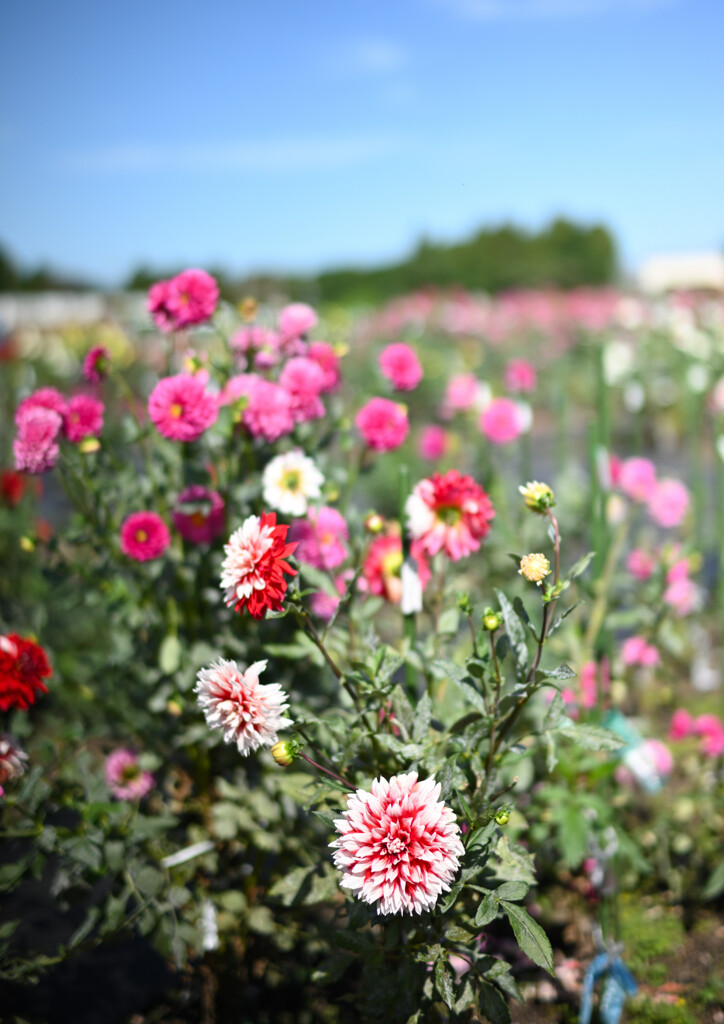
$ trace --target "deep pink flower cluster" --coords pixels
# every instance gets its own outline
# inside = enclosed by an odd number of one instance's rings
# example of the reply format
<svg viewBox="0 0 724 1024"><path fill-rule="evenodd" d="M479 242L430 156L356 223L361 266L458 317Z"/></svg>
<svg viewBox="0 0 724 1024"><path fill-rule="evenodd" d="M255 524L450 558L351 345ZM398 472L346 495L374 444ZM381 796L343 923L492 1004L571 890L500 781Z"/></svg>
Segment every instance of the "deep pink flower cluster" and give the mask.
<svg viewBox="0 0 724 1024"><path fill-rule="evenodd" d="M311 306L301 303L293 303L284 308L279 315L278 328L283 340L287 341L298 339L305 335L317 325L318 320L317 315Z"/></svg>
<svg viewBox="0 0 724 1024"><path fill-rule="evenodd" d="M449 436L447 432L444 428L436 424L429 424L422 429L418 444L418 451L421 457L430 461L435 461L443 457L447 452L449 445Z"/></svg>
<svg viewBox="0 0 724 1024"><path fill-rule="evenodd" d="M205 322L214 314L219 296L219 290L216 281L205 270L189 269L171 279L154 284L149 291L147 307L157 326L163 332L178 330Z"/></svg>
<svg viewBox="0 0 724 1024"><path fill-rule="evenodd" d="M216 421L218 414L218 402L216 396L206 391L204 379L187 373L160 379L149 396L148 409L150 417L161 434L169 439L187 442L195 441Z"/></svg>
<svg viewBox="0 0 724 1024"><path fill-rule="evenodd" d="M391 451L403 444L409 432L409 424L406 407L387 399L376 396L360 409L355 419L355 424L367 445L372 449L383 452Z"/></svg>
<svg viewBox="0 0 724 1024"><path fill-rule="evenodd" d="M635 502L645 504L652 520L658 525L664 528L678 527L684 520L690 505L690 497L687 488L678 480L671 478L658 479L655 466L649 459L634 457L621 461L612 456L611 461L611 485L622 491L629 499Z"/></svg>
<svg viewBox="0 0 724 1024"><path fill-rule="evenodd" d="M423 368L415 351L409 345L402 343L395 343L388 346L380 353L379 364L382 374L392 383L394 388L399 391L410 391L415 389L423 378Z"/></svg>
<svg viewBox="0 0 724 1024"><path fill-rule="evenodd" d="M16 418L18 432L13 444L15 466L17 470L35 474L45 472L53 468L59 456L59 447L57 440L61 430L63 421L59 413L48 407L37 405L19 409Z"/></svg>
<svg viewBox="0 0 724 1024"><path fill-rule="evenodd" d="M322 371L323 375L321 392L326 393L336 390L341 382L341 375L340 358L331 344L321 341L315 341L309 344L307 354L308 358L316 362Z"/></svg>
<svg viewBox="0 0 724 1024"><path fill-rule="evenodd" d="M103 429L104 415L104 403L98 399L82 394L74 395L69 401L64 423L65 434L71 442L76 443L87 437L98 436Z"/></svg>
<svg viewBox="0 0 724 1024"><path fill-rule="evenodd" d="M296 423L303 423L323 417L326 411L320 397L325 381L325 374L319 363L302 355L289 360L285 365L279 377L279 383L289 396L292 414Z"/></svg>
<svg viewBox="0 0 724 1024"><path fill-rule="evenodd" d="M718 717L712 714L703 714L695 718L684 709L677 709L672 717L669 733L669 738L675 741L687 738L691 736L697 736L701 738L700 750L706 756L715 758L724 755L724 722Z"/></svg>
<svg viewBox="0 0 724 1024"><path fill-rule="evenodd" d="M296 558L324 571L338 567L346 560L348 552L345 543L349 536L347 523L342 514L332 507L325 506L318 509L310 508L306 519L297 521L291 526L290 539L298 542Z"/></svg>
<svg viewBox="0 0 724 1024"><path fill-rule="evenodd" d="M139 511L128 516L121 525L120 536L121 549L127 556L136 561L147 561L160 557L169 547L171 540L169 531L164 521L155 513L151 511Z"/></svg>

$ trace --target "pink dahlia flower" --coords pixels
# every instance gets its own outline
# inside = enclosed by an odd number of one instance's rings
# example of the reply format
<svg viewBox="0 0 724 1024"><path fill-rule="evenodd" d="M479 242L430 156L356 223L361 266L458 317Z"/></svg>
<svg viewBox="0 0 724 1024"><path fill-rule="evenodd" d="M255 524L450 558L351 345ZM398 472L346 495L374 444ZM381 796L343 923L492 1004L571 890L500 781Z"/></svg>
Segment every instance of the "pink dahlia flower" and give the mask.
<svg viewBox="0 0 724 1024"><path fill-rule="evenodd" d="M147 301L147 309L158 329L165 333L172 332L176 328L175 320L168 303L170 295L170 281L163 281L156 282L149 290Z"/></svg>
<svg viewBox="0 0 724 1024"><path fill-rule="evenodd" d="M211 318L216 308L219 296L217 281L202 269L188 269L170 280L166 298L166 307L173 321L176 330L202 323Z"/></svg>
<svg viewBox="0 0 724 1024"><path fill-rule="evenodd" d="M289 394L292 413L296 423L306 422L323 417L326 411L319 396L324 386L325 375L319 364L314 360L301 356L288 360L279 377L279 383Z"/></svg>
<svg viewBox="0 0 724 1024"><path fill-rule="evenodd" d="M685 517L690 505L690 497L687 488L679 480L667 478L659 481L648 498L648 510L651 517L657 525L666 528L678 527Z"/></svg>
<svg viewBox="0 0 724 1024"><path fill-rule="evenodd" d="M364 592L383 597L391 603L399 604L402 598L403 588L401 573L403 562L402 540L398 533L390 533L376 537L370 545L364 560L359 587ZM423 590L431 576L424 552L418 543L414 542L410 549Z"/></svg>
<svg viewBox="0 0 724 1024"><path fill-rule="evenodd" d="M617 485L627 497L636 502L648 502L657 486L656 471L654 464L648 459L634 457L627 459L622 463Z"/></svg>
<svg viewBox="0 0 724 1024"><path fill-rule="evenodd" d="M332 345L321 340L310 343L307 354L308 358L316 362L323 371L322 394L336 390L341 382L341 376L340 359Z"/></svg>
<svg viewBox="0 0 724 1024"><path fill-rule="evenodd" d="M648 644L644 637L638 636L633 636L626 639L622 648L622 657L625 666L642 666L649 667L658 664L660 659L658 650L655 646Z"/></svg>
<svg viewBox="0 0 724 1024"><path fill-rule="evenodd" d="M668 734L669 739L676 741L687 738L695 733L695 720L686 709L680 708L673 712Z"/></svg>
<svg viewBox="0 0 724 1024"><path fill-rule="evenodd" d="M348 552L344 542L348 540L348 527L345 518L334 508L325 506L317 510L310 507L306 520L298 520L291 528L292 539L298 542L296 556L299 560L322 570L329 570L337 567L346 560Z"/></svg>
<svg viewBox="0 0 724 1024"><path fill-rule="evenodd" d="M148 408L150 417L162 435L173 440L188 442L196 440L216 421L218 414L218 402L216 397L206 391L203 380L189 374L179 374L159 380L149 397Z"/></svg>
<svg viewBox="0 0 724 1024"><path fill-rule="evenodd" d="M220 404L232 404L241 398L245 398L245 405L241 414L241 423L252 437L262 439L271 443L292 432L294 428L294 420L289 392L279 385L252 374L241 374L229 380L221 393Z"/></svg>
<svg viewBox="0 0 724 1024"><path fill-rule="evenodd" d="M278 323L279 332L286 341L298 338L307 333L315 327L318 321L317 315L311 307L302 303L293 303L284 308L280 313Z"/></svg>
<svg viewBox="0 0 724 1024"><path fill-rule="evenodd" d="M409 424L406 407L385 398L375 397L359 410L355 419L355 424L367 445L372 449L383 452L391 451L401 446L409 433Z"/></svg>
<svg viewBox="0 0 724 1024"><path fill-rule="evenodd" d="M506 444L518 438L526 426L524 415L516 402L508 398L498 398L492 400L484 409L480 415L479 424L480 430L488 440L495 444Z"/></svg>
<svg viewBox="0 0 724 1024"><path fill-rule="evenodd" d="M40 405L27 407L17 414L18 433L13 443L15 466L17 470L32 473L46 472L54 467L59 455L59 447L57 441L62 425L62 418L56 411Z"/></svg>
<svg viewBox="0 0 724 1024"><path fill-rule="evenodd" d="M113 794L119 799L131 801L143 798L154 787L154 776L149 772L142 769L139 763L137 753L123 747L112 752L107 758L105 764L105 775L106 783Z"/></svg>
<svg viewBox="0 0 724 1024"><path fill-rule="evenodd" d="M348 806L344 817L334 822L340 837L330 844L335 850L333 861L343 874L340 884L354 893L358 899L375 906L380 914L421 913L432 908L442 893L450 889L464 851L453 811L439 800L441 786L432 777L420 783L416 772L374 780L370 793L361 789L347 798Z"/></svg>
<svg viewBox="0 0 724 1024"><path fill-rule="evenodd" d="M642 549L633 549L629 554L627 558L626 565L628 572L636 579L642 582L647 581L653 573L656 567L656 561L653 556Z"/></svg>
<svg viewBox="0 0 724 1024"><path fill-rule="evenodd" d="M278 740L277 731L294 724L282 714L288 707L287 696L279 684L260 684L259 675L267 667L267 661L255 662L243 673L235 662L220 659L198 673L195 691L209 727L220 729L226 743L236 743L240 753L245 756L263 746L272 746Z"/></svg>
<svg viewBox="0 0 724 1024"><path fill-rule="evenodd" d="M710 757L718 757L724 754L724 723L716 716L712 714L702 714L695 719L694 728L695 734L702 737L701 752Z"/></svg>
<svg viewBox="0 0 724 1024"><path fill-rule="evenodd" d="M447 383L443 407L450 415L459 411L465 411L472 407L476 402L480 388L480 382L473 374L462 374L451 377Z"/></svg>
<svg viewBox="0 0 724 1024"><path fill-rule="evenodd" d="M670 606L678 617L684 617L696 609L699 604L700 596L698 586L690 579L686 578L674 581L667 586L663 594L663 601Z"/></svg>
<svg viewBox="0 0 724 1024"><path fill-rule="evenodd" d="M505 369L504 380L506 389L513 392L528 393L535 390L537 382L537 375L534 367L529 361L522 359L514 359L509 361Z"/></svg>
<svg viewBox="0 0 724 1024"><path fill-rule="evenodd" d="M595 661L588 661L582 665L579 674L580 702L581 706L588 709L595 707L598 699L598 667Z"/></svg>
<svg viewBox="0 0 724 1024"><path fill-rule="evenodd" d="M432 461L436 461L444 456L448 448L449 437L447 432L440 426L435 424L431 424L424 427L419 438L418 449L420 456L425 459Z"/></svg>
<svg viewBox="0 0 724 1024"><path fill-rule="evenodd" d="M405 508L410 535L428 555L433 556L442 549L454 562L478 550L481 541L487 534L495 512L489 496L471 477L460 474L457 470L451 470L444 475L436 474L419 482L407 500Z"/></svg>
<svg viewBox="0 0 724 1024"><path fill-rule="evenodd" d="M155 513L151 511L139 511L128 516L122 524L120 532L121 549L128 557L136 561L146 561L158 558L167 550L171 541L169 531L164 521Z"/></svg>
<svg viewBox="0 0 724 1024"><path fill-rule="evenodd" d="M15 418L15 423L19 426L27 411L32 408L41 408L48 409L58 414L63 421L67 412L67 402L63 395L53 387L45 387L39 389L21 401L16 411Z"/></svg>
<svg viewBox="0 0 724 1024"><path fill-rule="evenodd" d="M249 516L240 528L233 533L224 548L225 558L222 564L221 586L225 593L225 603L240 613L246 608L254 618L260 619L265 616L267 609L274 611L281 609L287 588L284 574L294 576L298 573L287 563L286 558L293 553L297 545L286 541L288 525L276 524L276 514L263 512L261 517Z"/></svg>
<svg viewBox="0 0 724 1024"><path fill-rule="evenodd" d="M104 402L87 395L79 394L70 399L64 425L66 435L71 442L76 443L89 436L98 436L103 429L104 415Z"/></svg>
<svg viewBox="0 0 724 1024"><path fill-rule="evenodd" d="M172 518L174 527L184 539L198 545L210 544L224 529L224 502L221 496L215 491L210 490L201 485L191 485L179 494Z"/></svg>
<svg viewBox="0 0 724 1024"><path fill-rule="evenodd" d="M247 357L252 356L255 365L261 368L268 368L278 363L281 357L279 337L275 332L257 325L250 325L242 328L231 337L229 342L230 348L234 351L242 365L246 365Z"/></svg>
<svg viewBox="0 0 724 1024"><path fill-rule="evenodd" d="M83 361L82 370L83 378L90 383L99 383L107 374L110 362L110 353L104 346L95 346L89 350Z"/></svg>
<svg viewBox="0 0 724 1024"><path fill-rule="evenodd" d="M396 390L407 391L414 390L423 378L423 369L416 353L411 347L403 343L395 343L388 346L380 353L379 364L382 374L391 382Z"/></svg>

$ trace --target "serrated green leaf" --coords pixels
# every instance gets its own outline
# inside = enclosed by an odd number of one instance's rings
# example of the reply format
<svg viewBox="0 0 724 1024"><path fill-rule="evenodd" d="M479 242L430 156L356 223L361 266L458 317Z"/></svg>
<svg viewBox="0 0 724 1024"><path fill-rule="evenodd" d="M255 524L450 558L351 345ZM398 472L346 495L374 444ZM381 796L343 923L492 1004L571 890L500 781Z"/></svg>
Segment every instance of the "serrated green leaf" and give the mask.
<svg viewBox="0 0 724 1024"><path fill-rule="evenodd" d="M540 681L543 679L552 679L558 681L574 678L577 674L569 665L564 663L553 669L539 669L536 673L536 681Z"/></svg>
<svg viewBox="0 0 724 1024"><path fill-rule="evenodd" d="M134 884L141 894L149 898L155 897L162 889L165 883L165 877L163 872L148 865L144 865L133 878Z"/></svg>
<svg viewBox="0 0 724 1024"><path fill-rule="evenodd" d="M478 995L480 1009L490 1024L510 1024L511 1018L510 1011L504 998L495 986L485 981L480 981Z"/></svg>
<svg viewBox="0 0 724 1024"><path fill-rule="evenodd" d="M546 970L551 976L555 976L553 961L553 953L551 945L541 926L521 907L503 900L499 903L509 919L519 946L522 950L532 961Z"/></svg>
<svg viewBox="0 0 724 1024"><path fill-rule="evenodd" d="M452 1009L455 1001L454 994L453 973L450 967L444 959L438 959L436 963L434 975L435 979L435 987L448 1008Z"/></svg>
<svg viewBox="0 0 724 1024"><path fill-rule="evenodd" d="M524 1002L524 997L515 979L510 973L511 965L505 961L499 959L495 963L486 973L487 978L495 981L498 986L507 994L521 1003Z"/></svg>
<svg viewBox="0 0 724 1024"><path fill-rule="evenodd" d="M547 632L547 637L551 636L557 631L568 616L580 605L584 603L583 601L576 601L576 602L559 615L549 628ZM610 617L609 619L609 625L610 623Z"/></svg>
<svg viewBox="0 0 724 1024"><path fill-rule="evenodd" d="M451 908L457 899L462 889L463 885L463 881L459 881L453 885L449 892L443 896L438 905L440 912L444 913Z"/></svg>
<svg viewBox="0 0 724 1024"><path fill-rule="evenodd" d="M506 630L515 660L519 677L523 676L528 664L528 653L525 627L516 613L513 606L505 594L496 588L495 592L499 602Z"/></svg>
<svg viewBox="0 0 724 1024"><path fill-rule="evenodd" d="M101 915L101 909L98 907L91 907L85 918L71 936L68 945L72 949L81 944L94 928Z"/></svg>
<svg viewBox="0 0 724 1024"><path fill-rule="evenodd" d="M591 551L586 554L577 560L568 572L564 579L564 582L568 582L578 577L584 572L595 555L595 552Z"/></svg>
<svg viewBox="0 0 724 1024"><path fill-rule="evenodd" d="M598 750L613 751L625 746L625 741L615 733L599 726L574 723L570 720L566 720L566 724L557 727L554 731L558 734L571 739L584 749L594 751Z"/></svg>
<svg viewBox="0 0 724 1024"><path fill-rule="evenodd" d="M506 881L494 891L495 897L500 900L510 900L515 901L524 899L529 890L530 886L527 882L521 881Z"/></svg>
<svg viewBox="0 0 724 1024"><path fill-rule="evenodd" d="M488 893L482 900L477 910L475 917L475 925L478 927L484 927L493 921L497 916L499 908L499 904L493 893Z"/></svg>
<svg viewBox="0 0 724 1024"><path fill-rule="evenodd" d="M432 703L429 694L425 692L419 702L415 711L415 715L412 730L412 736L413 740L420 741L426 739L429 728L432 715Z"/></svg>

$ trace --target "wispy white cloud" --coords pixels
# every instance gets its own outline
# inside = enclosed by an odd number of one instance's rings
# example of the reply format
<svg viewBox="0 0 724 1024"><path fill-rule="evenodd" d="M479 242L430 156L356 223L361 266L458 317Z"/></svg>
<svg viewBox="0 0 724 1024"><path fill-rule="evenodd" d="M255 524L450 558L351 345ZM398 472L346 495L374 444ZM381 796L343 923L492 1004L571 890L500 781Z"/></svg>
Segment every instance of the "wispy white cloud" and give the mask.
<svg viewBox="0 0 724 1024"><path fill-rule="evenodd" d="M392 40L376 37L363 37L350 41L337 43L333 48L327 51L324 63L328 70L337 75L348 75L372 77L386 77L397 74L407 69L410 63L410 55L406 49Z"/></svg>
<svg viewBox="0 0 724 1024"><path fill-rule="evenodd" d="M320 137L295 137L253 141L239 141L206 145L142 144L121 144L64 153L60 158L61 164L67 171L101 173L128 173L169 171L274 172L280 173L340 168L368 162L405 148L410 143L398 136L378 135L341 135Z"/></svg>
<svg viewBox="0 0 724 1024"><path fill-rule="evenodd" d="M515 20L540 20L581 17L611 13L633 13L657 10L675 5L679 0L437 0L438 3L471 20L492 21Z"/></svg>

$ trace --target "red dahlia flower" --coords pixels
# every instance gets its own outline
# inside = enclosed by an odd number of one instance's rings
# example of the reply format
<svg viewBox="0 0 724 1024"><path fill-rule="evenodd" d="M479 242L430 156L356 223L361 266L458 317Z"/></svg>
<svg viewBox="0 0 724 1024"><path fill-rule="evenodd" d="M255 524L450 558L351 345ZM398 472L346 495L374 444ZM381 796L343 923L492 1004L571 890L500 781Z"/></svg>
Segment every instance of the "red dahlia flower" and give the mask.
<svg viewBox="0 0 724 1024"><path fill-rule="evenodd" d="M51 675L52 671L43 648L28 638L23 638L16 634L0 636L0 710L5 711L15 708L27 709L34 704L38 694L48 692L43 680Z"/></svg>

